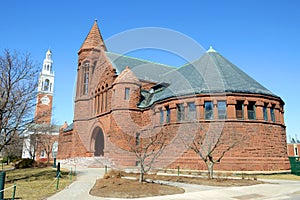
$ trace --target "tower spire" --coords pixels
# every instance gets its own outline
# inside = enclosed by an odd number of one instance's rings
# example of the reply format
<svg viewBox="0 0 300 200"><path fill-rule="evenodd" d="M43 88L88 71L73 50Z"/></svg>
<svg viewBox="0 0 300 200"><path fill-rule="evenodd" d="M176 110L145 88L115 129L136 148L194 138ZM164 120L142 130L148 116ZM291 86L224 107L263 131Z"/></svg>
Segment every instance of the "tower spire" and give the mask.
<svg viewBox="0 0 300 200"><path fill-rule="evenodd" d="M98 26L97 20L95 18L94 23L88 34L83 43L79 51L79 52L83 50L89 50L97 47L101 47L105 52L107 50L103 39Z"/></svg>

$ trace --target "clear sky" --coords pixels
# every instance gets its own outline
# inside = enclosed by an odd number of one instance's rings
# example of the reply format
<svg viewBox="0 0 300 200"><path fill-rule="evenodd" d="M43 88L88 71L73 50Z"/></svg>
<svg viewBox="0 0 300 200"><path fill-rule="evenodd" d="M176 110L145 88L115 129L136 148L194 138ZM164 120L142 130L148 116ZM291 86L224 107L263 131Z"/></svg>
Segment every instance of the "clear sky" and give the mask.
<svg viewBox="0 0 300 200"><path fill-rule="evenodd" d="M51 48L53 55L55 75L54 114L53 119L61 124L65 121L71 124L73 117L73 101L77 62L77 53L95 19L97 19L104 40L124 31L137 28L150 27L158 27L171 29L189 36L206 49L211 45L221 54L271 91L281 97L285 102L285 120L287 127L287 134L293 136L300 133L298 125L300 108L298 104L300 98L299 89L300 83L299 79L300 69L300 0L219 0L209 1L205 0L183 1L167 0L163 1L157 0L146 1L134 0L129 1L119 0L109 0L105 1L93 0L76 1L64 0L28 0L24 1L16 0L3 0L0 4L0 50L7 49L31 53L32 59L38 62L41 67L47 49ZM179 66L183 64L183 60L170 56L166 56L164 52L154 52L148 51L148 54L136 52L138 57L174 66Z"/></svg>

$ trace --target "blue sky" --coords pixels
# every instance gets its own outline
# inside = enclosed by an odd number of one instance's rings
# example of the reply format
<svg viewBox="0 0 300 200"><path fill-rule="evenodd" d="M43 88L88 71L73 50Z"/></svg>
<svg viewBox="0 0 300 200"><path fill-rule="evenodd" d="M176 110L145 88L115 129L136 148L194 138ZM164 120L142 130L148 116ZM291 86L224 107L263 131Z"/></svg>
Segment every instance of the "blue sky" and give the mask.
<svg viewBox="0 0 300 200"><path fill-rule="evenodd" d="M53 53L55 75L54 120L61 124L65 121L72 122L73 116L73 106L74 86L76 75L77 53L95 19L97 19L104 39L109 38L121 32L132 29L147 27L158 27L171 29L184 34L195 40L206 49L211 45L221 54L248 74L274 93L282 97L286 104L285 109L285 122L287 126L287 134L293 136L300 133L298 125L299 121L299 111L298 100L300 96L299 89L300 55L299 51L300 41L300 1L294 0L223 0L205 1L201 0L189 1L161 1L157 0L147 1L99 1L95 0L75 1L65 1L53 0L49 1L37 0L29 0L23 1L12 0L0 2L0 51L5 48L31 53L32 59L37 61L41 67L46 50L50 47ZM137 57L175 66L183 64L183 60L161 51L132 53Z"/></svg>

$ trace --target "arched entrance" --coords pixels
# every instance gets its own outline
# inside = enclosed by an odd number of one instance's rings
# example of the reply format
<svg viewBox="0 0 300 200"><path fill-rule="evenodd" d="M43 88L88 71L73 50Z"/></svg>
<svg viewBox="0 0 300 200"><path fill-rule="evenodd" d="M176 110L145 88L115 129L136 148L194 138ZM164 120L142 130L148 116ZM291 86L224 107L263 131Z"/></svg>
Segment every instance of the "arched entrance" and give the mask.
<svg viewBox="0 0 300 200"><path fill-rule="evenodd" d="M91 147L94 151L94 156L104 156L104 137L102 129L100 127L96 127L93 131L92 136Z"/></svg>

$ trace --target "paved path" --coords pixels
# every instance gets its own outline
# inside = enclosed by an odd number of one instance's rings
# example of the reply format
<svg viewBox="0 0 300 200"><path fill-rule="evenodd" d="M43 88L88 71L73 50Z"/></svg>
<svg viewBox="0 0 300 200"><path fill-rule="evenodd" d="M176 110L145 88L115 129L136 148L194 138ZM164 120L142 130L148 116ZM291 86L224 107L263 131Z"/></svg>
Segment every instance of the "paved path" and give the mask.
<svg viewBox="0 0 300 200"><path fill-rule="evenodd" d="M135 199L136 200L195 200L208 199L212 200L216 199L229 200L242 200L265 199L279 200L286 199L300 199L300 181L286 181L274 180L276 181L264 180L270 183L265 184L261 184L252 186L236 187L219 187L195 185L186 184L178 183L178 186L183 188L187 191L182 194L163 196L152 197ZM122 200L119 198L106 198L96 197L89 195L89 191L93 186L98 178L102 177L104 173L104 169L98 168L77 168L77 180L70 185L69 187L47 199L50 200L94 200ZM69 166L61 166L63 167L70 168Z"/></svg>

